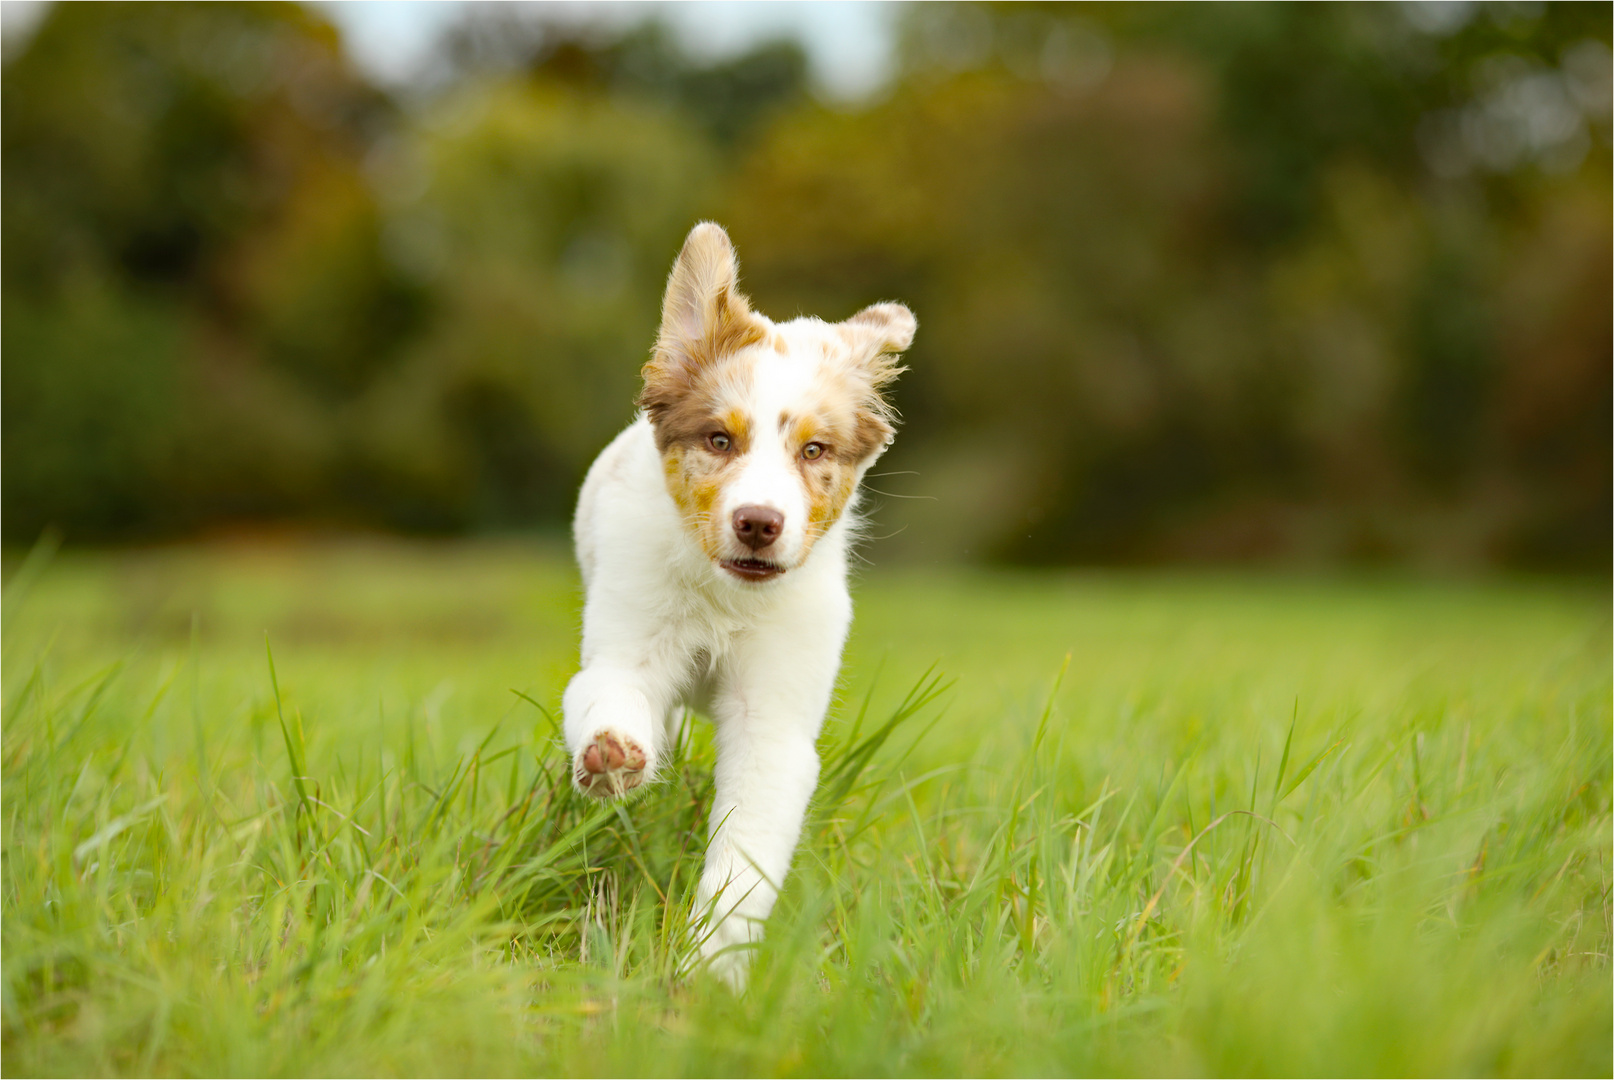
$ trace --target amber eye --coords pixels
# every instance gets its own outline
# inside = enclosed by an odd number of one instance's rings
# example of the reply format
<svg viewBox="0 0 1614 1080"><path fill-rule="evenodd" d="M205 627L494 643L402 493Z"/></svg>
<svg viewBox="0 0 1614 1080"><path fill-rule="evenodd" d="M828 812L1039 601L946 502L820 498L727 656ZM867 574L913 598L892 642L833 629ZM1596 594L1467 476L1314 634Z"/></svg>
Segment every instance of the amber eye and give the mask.
<svg viewBox="0 0 1614 1080"><path fill-rule="evenodd" d="M725 453L730 449L731 443L730 437L726 434L719 432L708 435L708 440L709 444L713 450L721 453Z"/></svg>
<svg viewBox="0 0 1614 1080"><path fill-rule="evenodd" d="M824 445L816 442L812 442L805 445L802 451L802 456L808 460L814 460L822 456L826 449Z"/></svg>

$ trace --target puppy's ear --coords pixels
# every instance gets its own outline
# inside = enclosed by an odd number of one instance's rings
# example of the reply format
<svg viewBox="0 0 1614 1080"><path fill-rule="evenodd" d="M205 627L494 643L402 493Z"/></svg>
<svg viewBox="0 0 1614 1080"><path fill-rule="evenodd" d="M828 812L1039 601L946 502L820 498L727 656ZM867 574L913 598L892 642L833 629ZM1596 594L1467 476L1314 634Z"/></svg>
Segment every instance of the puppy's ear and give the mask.
<svg viewBox="0 0 1614 1080"><path fill-rule="evenodd" d="M918 324L908 307L898 303L881 303L865 308L842 324L843 332L851 346L855 370L865 388L858 414L854 451L860 459L868 459L882 451L894 436L895 413L881 392L905 370L901 363L901 355L911 344Z"/></svg>
<svg viewBox="0 0 1614 1080"><path fill-rule="evenodd" d="M917 322L911 311L903 303L887 302L869 306L847 320L847 325L855 329L882 354L901 354L910 347L917 328Z"/></svg>
<svg viewBox="0 0 1614 1080"><path fill-rule="evenodd" d="M671 271L663 301L662 320L652 357L642 370L645 384L639 402L654 423L691 388L700 370L728 354L766 339L766 327L737 288L738 266L732 242L721 226L705 221L691 230Z"/></svg>
<svg viewBox="0 0 1614 1080"><path fill-rule="evenodd" d="M876 389L884 386L905 370L900 364L900 356L911 346L917 327L916 319L907 307L899 303L889 302L869 306L848 319L844 325L849 331L860 361L868 371Z"/></svg>

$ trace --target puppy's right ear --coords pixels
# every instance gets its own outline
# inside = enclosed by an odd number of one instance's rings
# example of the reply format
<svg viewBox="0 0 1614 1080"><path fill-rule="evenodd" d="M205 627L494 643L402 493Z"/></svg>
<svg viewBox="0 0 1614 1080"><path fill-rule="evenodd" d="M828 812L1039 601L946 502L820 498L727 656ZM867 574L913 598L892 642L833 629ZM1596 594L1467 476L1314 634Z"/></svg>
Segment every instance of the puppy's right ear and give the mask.
<svg viewBox="0 0 1614 1080"><path fill-rule="evenodd" d="M662 320L652 357L643 368L644 388L638 401L654 423L692 386L700 370L728 354L766 339L766 327L752 312L747 298L738 291L738 263L731 240L721 226L705 221L691 230L671 271L663 301Z"/></svg>

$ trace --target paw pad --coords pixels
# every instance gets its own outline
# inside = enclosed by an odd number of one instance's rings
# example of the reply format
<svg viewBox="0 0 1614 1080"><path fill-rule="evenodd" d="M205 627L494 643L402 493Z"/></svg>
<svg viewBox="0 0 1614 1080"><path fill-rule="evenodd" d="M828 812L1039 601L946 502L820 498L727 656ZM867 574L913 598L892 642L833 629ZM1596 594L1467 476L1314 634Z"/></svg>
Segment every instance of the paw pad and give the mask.
<svg viewBox="0 0 1614 1080"><path fill-rule="evenodd" d="M574 780L580 790L595 797L606 798L624 794L642 784L647 756L636 742L606 729L598 733L584 745L574 761Z"/></svg>

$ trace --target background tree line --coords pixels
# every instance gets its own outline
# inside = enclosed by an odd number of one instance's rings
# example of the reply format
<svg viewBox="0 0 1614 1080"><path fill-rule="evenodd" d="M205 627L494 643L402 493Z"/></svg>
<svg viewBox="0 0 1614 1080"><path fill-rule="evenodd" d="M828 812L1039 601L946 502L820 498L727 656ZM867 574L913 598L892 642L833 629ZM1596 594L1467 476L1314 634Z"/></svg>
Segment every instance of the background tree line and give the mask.
<svg viewBox="0 0 1614 1080"><path fill-rule="evenodd" d="M729 225L760 309L841 318L874 298L908 301L922 326L897 398L906 428L873 485L896 496L879 507L882 558L1084 561L1257 560L1606 568L1611 542L1610 5L915 5L904 14L899 67L887 92L852 109L819 103L798 46L774 44L714 65L697 62L655 23L609 34L473 12L443 44L424 85L402 98L365 83L320 15L294 4L56 5L0 74L0 529L15 544L56 525L70 541L125 541L281 522L439 533L564 526L583 469L630 412L667 267L686 228L707 216Z"/></svg>

